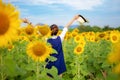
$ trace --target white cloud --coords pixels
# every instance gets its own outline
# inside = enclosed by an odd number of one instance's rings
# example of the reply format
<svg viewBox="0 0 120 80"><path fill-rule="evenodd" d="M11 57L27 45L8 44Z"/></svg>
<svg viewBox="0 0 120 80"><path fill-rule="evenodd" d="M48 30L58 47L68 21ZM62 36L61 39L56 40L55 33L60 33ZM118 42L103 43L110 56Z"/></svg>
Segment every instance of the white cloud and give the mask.
<svg viewBox="0 0 120 80"><path fill-rule="evenodd" d="M23 2L20 0L2 0L2 1L7 3L16 2Z"/></svg>
<svg viewBox="0 0 120 80"><path fill-rule="evenodd" d="M88 10L90 10L94 8L96 6L98 6L102 4L104 0L6 0L6 2L10 2L8 1L13 2L20 2L25 4L34 5L46 5L50 4L48 5L57 4L65 5L71 8L73 8L79 10L85 10L83 9Z"/></svg>
<svg viewBox="0 0 120 80"><path fill-rule="evenodd" d="M71 0L67 1L69 0L64 0L63 3L64 4L68 5L74 8L74 9L81 10L85 10L83 9L89 10L93 9L93 7L97 6L102 4L103 0Z"/></svg>

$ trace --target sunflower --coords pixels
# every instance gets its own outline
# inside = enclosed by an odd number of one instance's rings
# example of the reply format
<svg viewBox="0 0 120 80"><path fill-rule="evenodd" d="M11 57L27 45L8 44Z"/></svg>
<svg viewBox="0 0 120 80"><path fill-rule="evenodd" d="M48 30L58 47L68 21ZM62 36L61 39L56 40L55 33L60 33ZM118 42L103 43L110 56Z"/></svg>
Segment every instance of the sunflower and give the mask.
<svg viewBox="0 0 120 80"><path fill-rule="evenodd" d="M48 45L44 42L40 41L36 41L34 42L32 44L32 42L28 44L27 48L27 52L28 56L32 57L33 60L38 61L45 61L46 58L50 56L49 55L51 52L51 47L50 46L46 46Z"/></svg>
<svg viewBox="0 0 120 80"><path fill-rule="evenodd" d="M85 37L87 33L86 32L82 32L81 35Z"/></svg>
<svg viewBox="0 0 120 80"><path fill-rule="evenodd" d="M120 48L120 43L116 43L112 45L112 51L109 55L108 53L108 61L111 63L116 63L120 62L120 50L119 52Z"/></svg>
<svg viewBox="0 0 120 80"><path fill-rule="evenodd" d="M72 31L77 32L79 32L79 30L80 29L76 28Z"/></svg>
<svg viewBox="0 0 120 80"><path fill-rule="evenodd" d="M98 31L97 36L101 39L103 39L106 35L106 33L105 32L99 33Z"/></svg>
<svg viewBox="0 0 120 80"><path fill-rule="evenodd" d="M90 36L89 40L92 42L95 42L95 36Z"/></svg>
<svg viewBox="0 0 120 80"><path fill-rule="evenodd" d="M119 53L115 53L113 52L109 54L108 57L108 62L111 63L118 63L120 60L120 56L119 58L120 54Z"/></svg>
<svg viewBox="0 0 120 80"><path fill-rule="evenodd" d="M119 34L118 34L114 32L113 31L110 35L110 39L112 43L117 43L119 40Z"/></svg>
<svg viewBox="0 0 120 80"><path fill-rule="evenodd" d="M1 0L0 5L0 47L5 46L6 46L8 42L10 42L15 39L16 39L17 33L17 29L19 28L20 24L19 13L15 8L15 7L10 4L1 3L3 2Z"/></svg>
<svg viewBox="0 0 120 80"><path fill-rule="evenodd" d="M77 44L79 42L81 38L80 37L79 35L78 35L74 37L74 40Z"/></svg>
<svg viewBox="0 0 120 80"><path fill-rule="evenodd" d="M72 37L74 37L78 35L78 32L72 31L72 34L71 32Z"/></svg>
<svg viewBox="0 0 120 80"><path fill-rule="evenodd" d="M14 48L14 45L10 44L9 43L7 47L9 52L10 51Z"/></svg>
<svg viewBox="0 0 120 80"><path fill-rule="evenodd" d="M79 45L83 46L83 48L86 44L86 41L85 40L81 40L79 43Z"/></svg>
<svg viewBox="0 0 120 80"><path fill-rule="evenodd" d="M95 36L95 33L91 31L92 32L88 32L88 35L91 36Z"/></svg>
<svg viewBox="0 0 120 80"><path fill-rule="evenodd" d="M80 41L84 41L84 37L80 35L78 35L74 37L74 41L77 43L82 42Z"/></svg>
<svg viewBox="0 0 120 80"><path fill-rule="evenodd" d="M25 29L25 33L28 35L32 35L34 32L34 27L30 24L29 23Z"/></svg>
<svg viewBox="0 0 120 80"><path fill-rule="evenodd" d="M78 55L82 53L83 53L84 49L85 48L81 45L78 45L76 48L75 46L74 53Z"/></svg>
<svg viewBox="0 0 120 80"><path fill-rule="evenodd" d="M44 25L42 26L38 26L38 31L39 29L40 34L42 34L42 36L48 36L46 37L50 36L51 32L51 31L48 25Z"/></svg>
<svg viewBox="0 0 120 80"><path fill-rule="evenodd" d="M104 39L108 41L110 41L110 36L107 34Z"/></svg>

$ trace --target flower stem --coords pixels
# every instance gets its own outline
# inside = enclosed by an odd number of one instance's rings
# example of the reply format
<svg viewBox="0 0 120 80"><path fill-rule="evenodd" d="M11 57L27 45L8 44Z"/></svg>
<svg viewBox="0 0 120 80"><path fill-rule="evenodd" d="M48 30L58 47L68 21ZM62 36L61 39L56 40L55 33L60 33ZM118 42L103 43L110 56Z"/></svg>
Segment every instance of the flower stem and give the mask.
<svg viewBox="0 0 120 80"><path fill-rule="evenodd" d="M3 67L3 60L2 62L3 58L1 53L0 58L1 62L0 60L1 64L0 66ZM1 80L4 80L4 75L2 71L1 72Z"/></svg>
<svg viewBox="0 0 120 80"><path fill-rule="evenodd" d="M30 61L29 60L29 55L27 58L28 65Z"/></svg>
<svg viewBox="0 0 120 80"><path fill-rule="evenodd" d="M39 63L37 61L36 68L36 80L39 80Z"/></svg>
<svg viewBox="0 0 120 80"><path fill-rule="evenodd" d="M80 79L80 69L79 58L80 55L78 55L77 60L77 65L78 71L77 72L78 80Z"/></svg>

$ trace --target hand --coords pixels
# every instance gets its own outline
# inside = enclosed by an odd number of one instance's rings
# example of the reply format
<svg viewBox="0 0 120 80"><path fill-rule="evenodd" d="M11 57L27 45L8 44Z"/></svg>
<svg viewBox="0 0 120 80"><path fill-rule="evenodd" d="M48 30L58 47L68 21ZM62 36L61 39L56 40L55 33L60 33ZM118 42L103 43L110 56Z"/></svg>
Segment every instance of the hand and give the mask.
<svg viewBox="0 0 120 80"><path fill-rule="evenodd" d="M75 15L74 18L74 20L77 20L79 17L79 15Z"/></svg>
<svg viewBox="0 0 120 80"><path fill-rule="evenodd" d="M29 23L29 21L25 18L21 20L25 23Z"/></svg>

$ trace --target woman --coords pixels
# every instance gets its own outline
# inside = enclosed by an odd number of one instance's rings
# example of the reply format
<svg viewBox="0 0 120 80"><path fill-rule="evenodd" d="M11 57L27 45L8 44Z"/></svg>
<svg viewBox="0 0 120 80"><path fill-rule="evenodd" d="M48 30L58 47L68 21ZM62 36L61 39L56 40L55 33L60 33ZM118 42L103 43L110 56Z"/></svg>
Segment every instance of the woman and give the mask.
<svg viewBox="0 0 120 80"><path fill-rule="evenodd" d="M46 68L50 69L53 65L54 66L56 67L58 71L58 75L62 76L62 73L66 71L66 68L64 58L62 46L62 42L64 39L65 35L68 30L68 29L73 22L79 18L79 15L75 15L77 16L74 16L72 20L64 27L62 33L58 36L56 36L58 32L58 30L59 30L57 25L55 24L54 24L50 26L51 30L51 34L52 38L48 39L47 41L51 44L53 49L54 49L59 53L55 54L51 54L51 56L53 56L57 58L57 60L53 62L51 61L50 60L46 66Z"/></svg>

